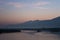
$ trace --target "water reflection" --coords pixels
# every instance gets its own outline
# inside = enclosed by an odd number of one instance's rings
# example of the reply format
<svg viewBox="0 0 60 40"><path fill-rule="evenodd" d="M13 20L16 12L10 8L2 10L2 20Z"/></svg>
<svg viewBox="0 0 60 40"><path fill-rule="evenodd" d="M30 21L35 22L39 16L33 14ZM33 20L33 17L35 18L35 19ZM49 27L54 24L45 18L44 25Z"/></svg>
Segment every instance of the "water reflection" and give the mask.
<svg viewBox="0 0 60 40"><path fill-rule="evenodd" d="M53 33L49 32L37 32L33 31L35 32L22 32L10 33L6 33L0 34L0 40L60 40L60 32L55 33L57 32Z"/></svg>

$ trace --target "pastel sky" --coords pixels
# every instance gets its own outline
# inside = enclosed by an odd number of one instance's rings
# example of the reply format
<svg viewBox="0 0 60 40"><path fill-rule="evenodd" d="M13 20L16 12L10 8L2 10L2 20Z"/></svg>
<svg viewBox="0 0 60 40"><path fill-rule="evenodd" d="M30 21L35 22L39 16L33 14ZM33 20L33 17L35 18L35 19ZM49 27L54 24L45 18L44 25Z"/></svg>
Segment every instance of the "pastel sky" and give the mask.
<svg viewBox="0 0 60 40"><path fill-rule="evenodd" d="M51 19L55 17L60 16L60 0L0 0L0 24L7 23L18 23L31 20L44 20Z"/></svg>

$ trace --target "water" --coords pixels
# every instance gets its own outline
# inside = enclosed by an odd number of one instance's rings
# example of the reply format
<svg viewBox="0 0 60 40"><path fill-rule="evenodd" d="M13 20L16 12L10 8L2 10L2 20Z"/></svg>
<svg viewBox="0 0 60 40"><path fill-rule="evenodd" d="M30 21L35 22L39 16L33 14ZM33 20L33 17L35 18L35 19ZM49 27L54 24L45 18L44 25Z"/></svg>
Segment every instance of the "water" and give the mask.
<svg viewBox="0 0 60 40"><path fill-rule="evenodd" d="M56 33L44 32L18 32L14 33L6 33L0 34L0 40L60 40L60 33Z"/></svg>

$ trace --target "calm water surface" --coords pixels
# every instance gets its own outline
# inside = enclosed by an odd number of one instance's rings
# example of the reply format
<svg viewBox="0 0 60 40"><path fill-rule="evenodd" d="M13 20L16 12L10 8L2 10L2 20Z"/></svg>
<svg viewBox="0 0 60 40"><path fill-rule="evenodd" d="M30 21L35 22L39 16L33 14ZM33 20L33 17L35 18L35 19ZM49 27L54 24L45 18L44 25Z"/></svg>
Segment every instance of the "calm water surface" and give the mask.
<svg viewBox="0 0 60 40"><path fill-rule="evenodd" d="M6 33L0 34L0 40L60 40L60 33L56 33L44 32L18 32L14 33Z"/></svg>

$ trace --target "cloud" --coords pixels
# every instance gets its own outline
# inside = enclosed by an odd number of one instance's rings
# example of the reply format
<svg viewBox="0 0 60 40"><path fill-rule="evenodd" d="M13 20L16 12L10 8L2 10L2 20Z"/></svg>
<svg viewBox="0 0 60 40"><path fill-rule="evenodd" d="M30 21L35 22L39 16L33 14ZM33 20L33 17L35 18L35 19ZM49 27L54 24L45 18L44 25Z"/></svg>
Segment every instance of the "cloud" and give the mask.
<svg viewBox="0 0 60 40"><path fill-rule="evenodd" d="M51 3L49 2L36 2L30 3L26 3L14 2L8 2L8 5L13 6L17 8L29 7L32 8L30 7L34 8L32 7L36 8L40 8L38 7L42 8L45 6L49 5ZM44 9L45 9L46 8L44 8Z"/></svg>
<svg viewBox="0 0 60 40"><path fill-rule="evenodd" d="M50 9L44 6L50 5L50 2L35 2L37 3L33 3L32 6L34 8L45 9Z"/></svg>
<svg viewBox="0 0 60 40"><path fill-rule="evenodd" d="M38 2L34 4L32 5L34 6L44 6L50 4L49 2Z"/></svg>
<svg viewBox="0 0 60 40"><path fill-rule="evenodd" d="M44 9L48 9L50 8L42 7L32 7L35 8Z"/></svg>
<svg viewBox="0 0 60 40"><path fill-rule="evenodd" d="M10 2L7 4L18 8L24 7L24 4L22 3L14 2Z"/></svg>

